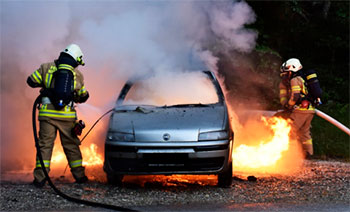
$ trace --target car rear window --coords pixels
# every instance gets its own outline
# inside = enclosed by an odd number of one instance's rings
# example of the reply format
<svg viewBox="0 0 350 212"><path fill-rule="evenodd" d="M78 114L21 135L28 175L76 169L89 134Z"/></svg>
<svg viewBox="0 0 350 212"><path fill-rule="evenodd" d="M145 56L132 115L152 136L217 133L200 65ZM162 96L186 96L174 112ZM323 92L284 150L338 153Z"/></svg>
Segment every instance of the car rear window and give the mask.
<svg viewBox="0 0 350 212"><path fill-rule="evenodd" d="M205 73L197 71L199 72L173 73L166 73L149 78L145 80L134 83L127 94L123 103L123 105L149 105L162 106L166 105L168 106L182 104L213 104L218 103L219 99L215 86Z"/></svg>

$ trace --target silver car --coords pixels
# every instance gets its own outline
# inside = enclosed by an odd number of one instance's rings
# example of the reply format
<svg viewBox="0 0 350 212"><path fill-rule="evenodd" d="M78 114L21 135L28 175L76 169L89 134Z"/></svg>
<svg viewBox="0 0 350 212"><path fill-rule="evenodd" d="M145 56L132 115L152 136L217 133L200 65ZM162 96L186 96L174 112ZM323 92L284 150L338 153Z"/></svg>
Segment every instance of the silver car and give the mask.
<svg viewBox="0 0 350 212"><path fill-rule="evenodd" d="M105 153L104 170L107 175L108 182L114 184L121 184L124 175L163 174L218 174L218 185L223 187L230 186L232 182L232 159L233 133L231 129L225 99L219 84L214 74L208 71L199 71L183 75L177 74L181 79L169 75L155 80L130 81L125 84L120 93L114 110L110 118L109 126L105 144ZM201 82L199 87L195 82ZM181 85L176 87L176 82Z"/></svg>

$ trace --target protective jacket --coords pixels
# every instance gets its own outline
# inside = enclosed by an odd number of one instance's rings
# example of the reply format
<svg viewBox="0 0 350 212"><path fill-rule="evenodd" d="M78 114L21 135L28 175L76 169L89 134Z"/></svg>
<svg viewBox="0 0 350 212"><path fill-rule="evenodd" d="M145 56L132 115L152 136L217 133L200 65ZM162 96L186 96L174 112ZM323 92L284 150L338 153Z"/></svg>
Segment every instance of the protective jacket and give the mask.
<svg viewBox="0 0 350 212"><path fill-rule="evenodd" d="M66 106L60 110L55 109L55 108L48 97L45 97L45 92L43 92L42 104L39 110L39 120L44 120L50 118L60 120L75 121L77 118L76 112L74 108L74 103L80 103L84 102L88 99L89 95L84 85L84 79L82 73L78 69L66 64L61 64L56 67L57 61L46 63L42 64L39 69L33 72L28 78L27 83L32 87L42 87L44 90L47 89L53 88L53 75L59 68L63 68L72 71L73 75L73 89L74 97L71 103Z"/></svg>
<svg viewBox="0 0 350 212"><path fill-rule="evenodd" d="M305 86L305 82L303 78L301 76L297 76L293 78L287 83L282 81L279 85L280 93L280 102L283 106L287 104L288 102L288 105L294 108L293 112L308 113L315 113L315 109L313 105L311 104L310 103L308 107L302 107L301 103L308 93L307 87Z"/></svg>
<svg viewBox="0 0 350 212"><path fill-rule="evenodd" d="M302 100L306 100L306 96L308 92L304 79L300 76L296 76L289 81L283 81L279 84L280 92L280 102L284 107L287 103L293 109L289 117L289 118L293 120L292 125L292 130L291 132L292 136L297 138L302 145L304 152L310 155L313 155L313 146L312 139L310 131L311 124L315 111L314 106L310 103L306 108L301 105Z"/></svg>
<svg viewBox="0 0 350 212"><path fill-rule="evenodd" d="M82 73L71 65L77 66L74 60L63 54L62 53L59 59L53 62L43 64L27 78L27 82L30 87L42 87L41 93L42 95L42 103L39 109L39 119L40 123L39 140L39 144L44 163L49 173L50 168L50 164L54 143L57 134L57 130L59 131L62 145L70 166L72 174L77 181L86 178L85 173L85 169L82 165L82 155L79 147L80 141L78 137L72 134L72 128L77 118L76 112L74 108L74 102L79 103L85 102L88 99L89 95L84 85L84 81ZM49 97L53 98L51 93L55 84L54 79L55 81L54 73L63 69L71 71L74 79L70 81L73 95L72 101L61 109L56 109L52 103ZM36 182L45 182L45 177L43 173L39 159L37 156L36 165L33 174Z"/></svg>

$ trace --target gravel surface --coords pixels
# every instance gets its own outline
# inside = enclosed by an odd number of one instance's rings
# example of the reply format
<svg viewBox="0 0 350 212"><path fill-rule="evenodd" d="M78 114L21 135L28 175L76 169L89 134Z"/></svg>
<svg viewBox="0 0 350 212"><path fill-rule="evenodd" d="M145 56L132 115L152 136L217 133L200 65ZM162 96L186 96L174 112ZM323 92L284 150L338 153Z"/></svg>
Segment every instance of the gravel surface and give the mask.
<svg viewBox="0 0 350 212"><path fill-rule="evenodd" d="M74 197L146 211L161 210L169 210L176 211L185 208L195 211L210 211L235 210L248 211L253 210L258 211L262 210L273 211L283 210L291 211L312 210L316 205L324 211L336 211L341 210L350 211L350 163L346 162L310 160L305 162L305 168L295 176L271 176L261 177L248 181L246 177L234 176L234 180L231 188L220 188L215 186L217 180L215 176L192 176L188 177L168 176L131 176L126 178L123 187L118 187L107 185L104 178L92 177L96 179L86 184L79 185L71 182L71 180L57 178L53 179L56 186L65 193ZM99 211L104 210L70 202L60 197L47 185L41 189L36 188L28 182L19 182L7 177L2 177L0 191L0 206L1 211L75 211L79 210L86 211ZM301 204L308 206L299 208Z"/></svg>

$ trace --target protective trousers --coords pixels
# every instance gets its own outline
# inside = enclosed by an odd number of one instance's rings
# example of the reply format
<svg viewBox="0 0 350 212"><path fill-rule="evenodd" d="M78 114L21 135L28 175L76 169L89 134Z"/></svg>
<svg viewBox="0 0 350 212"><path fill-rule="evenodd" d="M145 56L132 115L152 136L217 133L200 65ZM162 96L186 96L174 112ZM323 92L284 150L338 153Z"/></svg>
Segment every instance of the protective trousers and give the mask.
<svg viewBox="0 0 350 212"><path fill-rule="evenodd" d="M296 137L297 139L301 144L306 155L307 152L309 155L313 155L313 146L311 134L310 132L311 124L312 118L313 120L314 113L302 113L293 111L290 117L293 121L292 124L292 136Z"/></svg>
<svg viewBox="0 0 350 212"><path fill-rule="evenodd" d="M75 179L81 178L85 176L85 169L82 165L82 157L81 152L79 147L80 141L77 137L72 135L71 130L73 126L74 122L70 121L65 121L48 118L44 120L40 120L39 141L40 150L43 158L43 161L48 172L50 171L50 162L55 139L57 134L57 130L59 131L61 143L66 156L70 166L72 174ZM40 182L44 180L45 176L42 170L40 162L37 155L36 163L36 167L33 174L36 181Z"/></svg>

